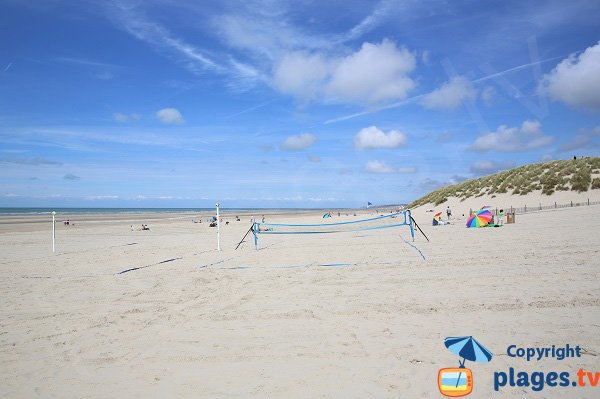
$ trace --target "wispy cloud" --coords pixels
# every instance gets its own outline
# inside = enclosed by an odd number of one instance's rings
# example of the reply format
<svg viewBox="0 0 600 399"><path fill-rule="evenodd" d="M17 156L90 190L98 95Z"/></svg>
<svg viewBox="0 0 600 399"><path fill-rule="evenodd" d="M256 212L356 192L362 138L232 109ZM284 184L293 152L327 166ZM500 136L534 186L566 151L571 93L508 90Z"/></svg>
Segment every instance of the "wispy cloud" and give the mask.
<svg viewBox="0 0 600 399"><path fill-rule="evenodd" d="M188 61L185 65L187 68L196 73L202 70L224 71L224 67L212 59L208 52L200 49L188 43L181 39L175 37L165 28L159 24L148 20L143 14L135 8L124 7L116 2L116 8L111 10L111 16L114 21L118 23L120 27L138 39L145 42L159 51L165 51L177 56L183 57L183 61Z"/></svg>
<svg viewBox="0 0 600 399"><path fill-rule="evenodd" d="M126 122L139 120L141 119L141 115L137 113L126 114L120 113L117 113L113 114L113 119L118 122L124 123Z"/></svg>
<svg viewBox="0 0 600 399"><path fill-rule="evenodd" d="M184 131L167 135L147 129L120 128L117 132L112 129L101 129L79 128L75 126L64 128L60 127L52 128L29 127L21 129L8 131L4 134L0 133L0 137L3 142L34 147L49 147L66 148L83 152L102 152L104 148L98 144L109 143L132 145L177 148L192 151L203 151L211 144L227 141L228 139L222 136L214 135L198 137L197 135L191 136Z"/></svg>
<svg viewBox="0 0 600 399"><path fill-rule="evenodd" d="M473 83L478 83L493 79L502 76L525 69L542 64L548 62L564 58L564 56L559 56L557 57L553 57L524 64L509 68L502 71L492 73L476 79L472 80Z"/></svg>
<svg viewBox="0 0 600 399"><path fill-rule="evenodd" d="M56 57L54 61L64 64L79 67L90 70L90 75L93 79L102 80L110 80L114 78L117 71L123 69L121 66L110 63L102 62L85 58L63 56L61 57Z"/></svg>
<svg viewBox="0 0 600 399"><path fill-rule="evenodd" d="M119 27L136 38L144 42L158 52L171 58L193 74L200 75L207 73L214 73L231 78L225 85L233 89L241 89L252 85L255 81L265 80L262 72L254 67L235 58L230 54L202 48L176 36L168 28L149 18L140 5L124 5L120 3L113 3L108 9L109 18Z"/></svg>
<svg viewBox="0 0 600 399"><path fill-rule="evenodd" d="M266 106L278 100L279 99L271 99L271 100L261 103L251 107L249 107L238 112L229 115L225 117L225 119L229 119L255 110Z"/></svg>
<svg viewBox="0 0 600 399"><path fill-rule="evenodd" d="M421 103L424 107L431 109L438 109L449 110L454 109L461 105L464 102L473 100L476 96L476 91L471 82L464 77L458 76L452 78L437 89L424 96Z"/></svg>
<svg viewBox="0 0 600 399"><path fill-rule="evenodd" d="M63 63L72 64L91 67L117 69L122 67L114 64L101 62L87 59L83 58L71 57L64 56L62 57L56 57L56 61Z"/></svg>
<svg viewBox="0 0 600 399"><path fill-rule="evenodd" d="M8 71L13 64L13 62L10 62L3 70L2 72L5 73Z"/></svg>
<svg viewBox="0 0 600 399"><path fill-rule="evenodd" d="M114 74L106 71L105 72L97 73L92 74L92 75L95 79L102 80L109 80L114 78Z"/></svg>
<svg viewBox="0 0 600 399"><path fill-rule="evenodd" d="M376 28L384 21L389 18L394 5L398 5L399 1L389 0L385 0L378 3L372 13L367 16L361 21L347 32L342 34L337 41L344 42L357 39Z"/></svg>
<svg viewBox="0 0 600 399"><path fill-rule="evenodd" d="M42 165L55 165L59 166L63 163L39 157L33 158L28 158L8 157L4 157L0 158L0 162L21 165L33 165L37 166Z"/></svg>
<svg viewBox="0 0 600 399"><path fill-rule="evenodd" d="M376 4L371 11L349 30L339 33L307 33L305 27L299 27L291 22L297 10L287 3L278 1L264 1L259 4L253 3L237 2L229 7L224 6L225 11L220 14L207 17L200 13L208 22L205 34L210 34L231 50L201 47L179 37L168 27L152 19L142 3L121 2L115 1L107 8L109 17L116 25L138 39L146 43L157 51L170 57L194 74L215 73L227 78L223 84L232 89L246 89L260 82L267 84L271 81L271 73L286 55L297 51L322 52L327 53L327 58L338 57L346 52L345 43L358 39L379 26L389 18L393 9L400 6L400 2L393 0L383 0ZM389 85L385 94L381 88L374 87L375 93L371 93L376 100L380 97L390 97L390 91L405 91L407 87L397 80ZM331 87L332 95L339 95L340 86L335 84ZM175 3L174 7L194 9L199 7ZM378 65L386 59L370 62L371 66ZM382 73L371 73L372 77L381 78ZM343 92L343 96L347 97L348 93ZM386 72L389 67L379 72ZM411 83L404 79L403 83ZM341 87L347 87L345 82Z"/></svg>
<svg viewBox="0 0 600 399"><path fill-rule="evenodd" d="M407 174L416 173L417 169L414 167L397 167L390 165L383 161L375 160L370 160L365 165L365 171L369 173L382 174L389 174L398 173Z"/></svg>
<svg viewBox="0 0 600 399"><path fill-rule="evenodd" d="M475 175L480 175L491 174L514 167L515 165L514 161L506 161L484 160L480 160L474 162L470 169L471 172Z"/></svg>
<svg viewBox="0 0 600 399"><path fill-rule="evenodd" d="M330 124L347 120L367 115L374 114L381 112L381 111L393 109L405 106L416 102L423 98L424 94L413 96L401 101L396 102L383 106L368 109L368 110L345 115L329 119L324 122L324 124Z"/></svg>
<svg viewBox="0 0 600 399"><path fill-rule="evenodd" d="M305 149L313 145L316 141L316 136L310 133L301 133L301 134L290 136L285 139L281 144L280 147L282 150L293 151L300 151Z"/></svg>
<svg viewBox="0 0 600 399"><path fill-rule="evenodd" d="M82 178L78 176L70 173L68 173L63 176L63 179L68 180L74 181L79 180Z"/></svg>

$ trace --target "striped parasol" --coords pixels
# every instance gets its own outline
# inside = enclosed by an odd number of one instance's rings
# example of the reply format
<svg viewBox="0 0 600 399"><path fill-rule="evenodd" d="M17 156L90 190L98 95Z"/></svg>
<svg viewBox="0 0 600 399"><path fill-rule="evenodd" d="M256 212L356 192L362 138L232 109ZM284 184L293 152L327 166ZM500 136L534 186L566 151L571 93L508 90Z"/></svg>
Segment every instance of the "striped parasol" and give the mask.
<svg viewBox="0 0 600 399"><path fill-rule="evenodd" d="M489 210L485 209L484 210L480 210L470 216L466 223L467 228L480 227L484 227L489 224L492 219L492 214Z"/></svg>

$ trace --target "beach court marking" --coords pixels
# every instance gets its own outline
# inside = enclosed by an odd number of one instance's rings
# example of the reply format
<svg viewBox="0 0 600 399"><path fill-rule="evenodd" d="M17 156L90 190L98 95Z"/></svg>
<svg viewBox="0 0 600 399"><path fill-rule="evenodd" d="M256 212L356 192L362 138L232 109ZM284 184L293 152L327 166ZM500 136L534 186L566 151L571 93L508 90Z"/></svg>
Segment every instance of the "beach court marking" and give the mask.
<svg viewBox="0 0 600 399"><path fill-rule="evenodd" d="M319 264L319 266L328 267L346 267L353 266L356 264L342 263L333 263L329 264Z"/></svg>
<svg viewBox="0 0 600 399"><path fill-rule="evenodd" d="M157 263L144 266L136 267L124 270L120 272L116 273L116 275L118 275L123 274L128 272L137 270L145 268L162 264L170 262L177 260L183 259L183 257L177 257L179 258L174 258L162 261Z"/></svg>
<svg viewBox="0 0 600 399"><path fill-rule="evenodd" d="M310 266L308 265L291 265L287 266L283 265L285 266L273 266L272 268L280 269L295 268L301 268Z"/></svg>
<svg viewBox="0 0 600 399"><path fill-rule="evenodd" d="M404 242L412 247L417 250L423 259L423 260L427 260L426 259L424 255L420 249L419 249L414 245L406 240L400 235L400 237Z"/></svg>

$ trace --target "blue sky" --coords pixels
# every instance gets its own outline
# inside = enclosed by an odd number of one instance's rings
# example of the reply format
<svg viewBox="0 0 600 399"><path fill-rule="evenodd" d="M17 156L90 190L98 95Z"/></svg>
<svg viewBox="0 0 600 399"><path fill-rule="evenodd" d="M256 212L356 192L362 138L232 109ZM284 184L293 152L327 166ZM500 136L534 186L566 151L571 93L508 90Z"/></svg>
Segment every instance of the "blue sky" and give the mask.
<svg viewBox="0 0 600 399"><path fill-rule="evenodd" d="M0 206L169 207L208 207L218 200L226 207L327 207L408 202L439 186L530 162L600 154L600 3L592 1L320 1L217 1L3 0L0 12Z"/></svg>

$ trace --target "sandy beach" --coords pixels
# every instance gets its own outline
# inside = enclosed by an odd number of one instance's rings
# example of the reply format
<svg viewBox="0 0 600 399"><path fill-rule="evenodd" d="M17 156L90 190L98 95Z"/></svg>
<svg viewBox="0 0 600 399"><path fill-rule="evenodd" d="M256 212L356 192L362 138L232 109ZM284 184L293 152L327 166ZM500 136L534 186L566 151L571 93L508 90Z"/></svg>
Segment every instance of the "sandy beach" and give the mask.
<svg viewBox="0 0 600 399"><path fill-rule="evenodd" d="M446 226L431 227L426 205L414 213L431 242L418 235L412 247L408 228L404 227L367 232L320 235L260 236L258 252L249 239L234 251L250 224L246 214L239 223L228 213L221 228L221 252L216 252L216 231L204 221L209 215L123 215L74 217L75 227L57 223L57 253L51 254L50 222L25 223L17 218L0 222L1 324L0 334L1 396L14 398L115 397L300 398L438 398L437 373L441 367L458 367L458 358L444 347L444 337L473 335L496 355L491 363L468 363L475 377L474 397L563 397L566 390L548 388L539 394L526 387L503 387L499 393L493 390L493 372L514 368L523 371L568 371L574 375L580 368L597 371L600 367L600 307L599 260L600 206L584 206L520 215L516 223L499 228L467 229L460 214ZM506 356L508 345L529 347L562 345L580 345L584 352L578 359L531 361ZM269 214L267 222L322 223L322 210L297 214ZM595 398L599 388L587 387L568 389L570 397ZM334 212L333 222L355 219L342 213L340 218ZM140 223L148 223L150 231L139 231ZM356 219L374 214L363 209Z"/></svg>

